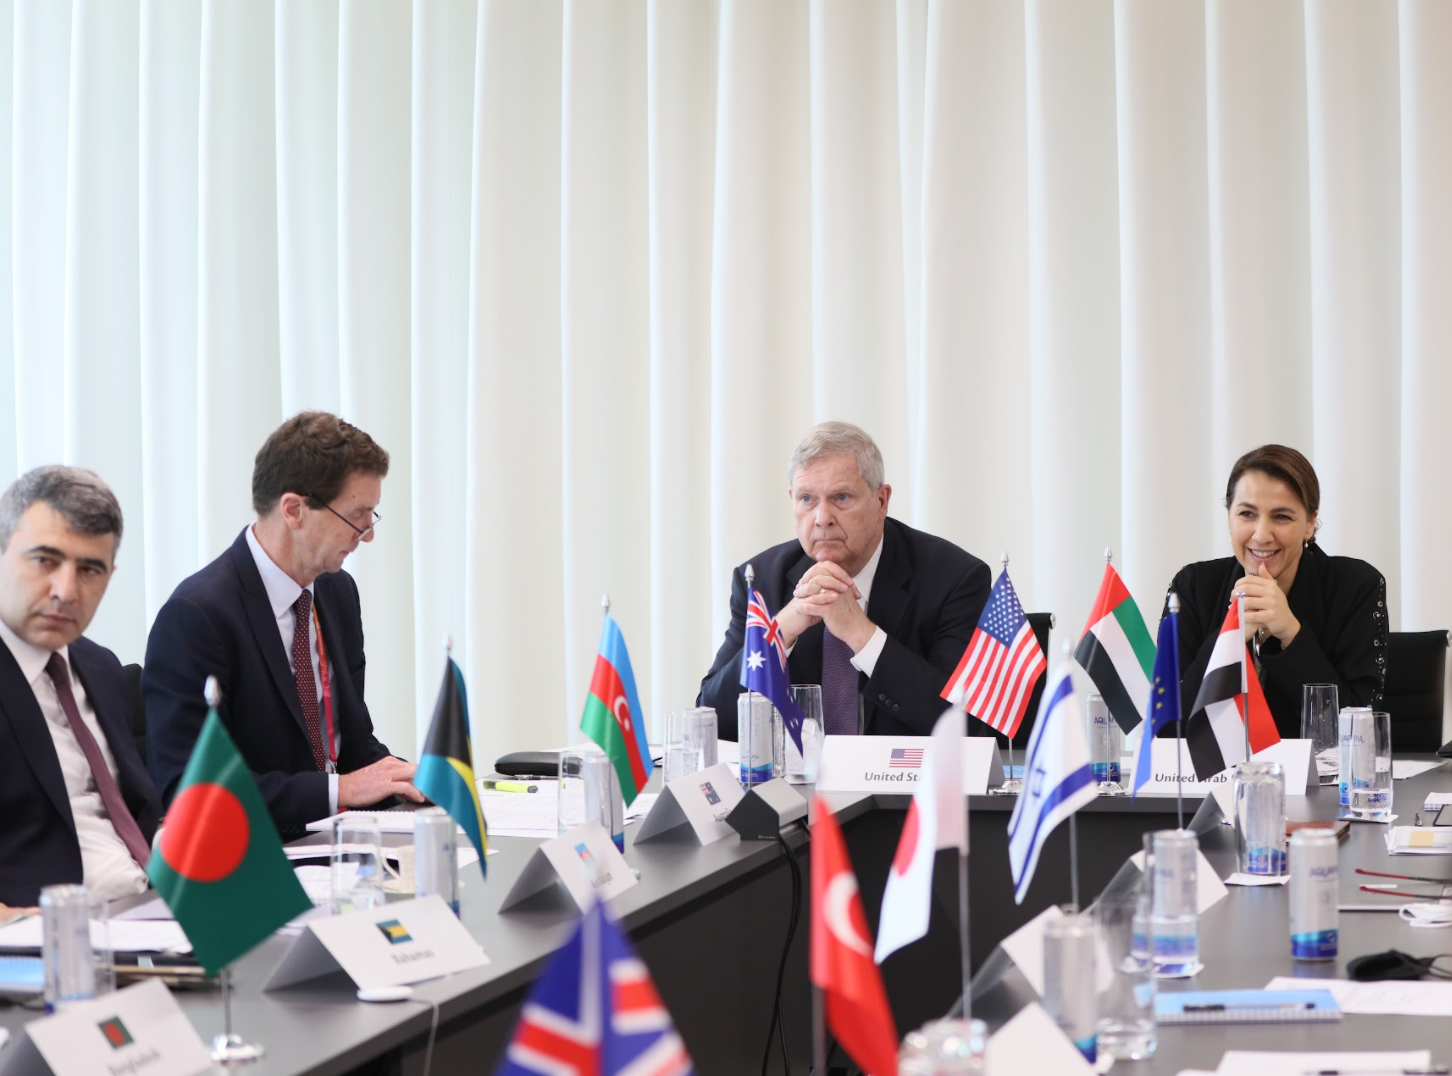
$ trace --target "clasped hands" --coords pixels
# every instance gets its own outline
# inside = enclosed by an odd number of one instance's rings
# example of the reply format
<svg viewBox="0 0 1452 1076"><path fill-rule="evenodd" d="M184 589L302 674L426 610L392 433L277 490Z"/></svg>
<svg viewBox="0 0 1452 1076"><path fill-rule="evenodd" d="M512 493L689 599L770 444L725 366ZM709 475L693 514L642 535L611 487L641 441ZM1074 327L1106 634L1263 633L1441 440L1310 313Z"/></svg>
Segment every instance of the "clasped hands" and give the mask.
<svg viewBox="0 0 1452 1076"><path fill-rule="evenodd" d="M793 599L778 613L777 620L786 646L791 646L802 633L819 621L857 653L871 640L876 628L858 603L860 593L847 572L834 562L824 561L811 566L793 590Z"/></svg>
<svg viewBox="0 0 1452 1076"><path fill-rule="evenodd" d="M1236 585L1232 598L1243 597L1242 626L1247 642L1259 631L1279 639L1283 647L1289 646L1299 632L1301 624L1290 610L1286 597L1279 584L1263 564L1257 566L1256 574L1243 577Z"/></svg>

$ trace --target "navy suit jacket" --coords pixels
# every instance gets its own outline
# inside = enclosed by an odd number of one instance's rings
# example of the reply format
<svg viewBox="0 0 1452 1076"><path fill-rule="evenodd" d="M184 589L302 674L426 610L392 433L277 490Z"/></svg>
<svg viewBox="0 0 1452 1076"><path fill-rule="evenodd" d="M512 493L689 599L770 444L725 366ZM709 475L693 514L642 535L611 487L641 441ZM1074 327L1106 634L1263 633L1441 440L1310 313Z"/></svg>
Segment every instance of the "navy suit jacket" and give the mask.
<svg viewBox="0 0 1452 1076"><path fill-rule="evenodd" d="M42 885L83 882L83 869L75 823L52 736L30 685L25 680L9 648L0 641L0 904L35 906ZM129 723L131 705L121 665L112 652L82 637L69 644L70 666L83 687L117 763L120 791L148 842L153 839L161 807L156 789L136 748Z"/></svg>
<svg viewBox="0 0 1452 1076"><path fill-rule="evenodd" d="M882 553L868 599L867 617L886 632L887 641L870 678L859 674L867 734L927 735L948 704L939 695L967 646L990 592L989 566L953 544L889 518L885 521ZM697 704L716 708L721 738L735 739L746 606L745 564L732 572L731 621L712 666L702 682ZM789 601L798 582L814 562L794 539L767 550L752 559L756 585L773 616ZM821 683L823 626L819 621L798 638L787 661L791 683Z"/></svg>
<svg viewBox="0 0 1452 1076"><path fill-rule="evenodd" d="M142 684L147 711L149 767L165 803L170 804L208 712L202 693L208 676L217 676L223 697L218 713L253 775L275 823L286 833L296 833L306 823L329 815L327 774L317 771L288 655L244 530L228 550L200 571L181 582L159 612L149 635ZM391 754L376 738L364 697L365 662L360 602L356 582L344 571L319 576L314 585L314 601L328 654L335 723L342 737L338 771L346 774Z"/></svg>

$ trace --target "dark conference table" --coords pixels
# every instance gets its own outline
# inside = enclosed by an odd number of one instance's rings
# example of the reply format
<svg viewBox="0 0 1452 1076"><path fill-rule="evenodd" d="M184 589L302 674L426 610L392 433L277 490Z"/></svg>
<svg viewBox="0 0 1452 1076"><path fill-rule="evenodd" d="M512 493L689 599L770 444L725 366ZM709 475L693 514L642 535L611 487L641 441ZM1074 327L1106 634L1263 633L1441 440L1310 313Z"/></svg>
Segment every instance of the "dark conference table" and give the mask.
<svg viewBox="0 0 1452 1076"><path fill-rule="evenodd" d="M234 971L233 1029L269 1048L267 1058L245 1070L259 1074L421 1073L436 1002L439 1022L432 1071L491 1072L509 1038L521 1002L576 918L573 906L558 887L501 916L497 908L539 842L499 837L485 883L472 868L463 874L462 919L492 959L488 967L418 985L413 1001L389 1005L359 1004L342 975L264 995L260 987L292 941L274 936L239 962ZM626 856L642 881L609 905L631 936L702 1075L759 1072L790 904L790 874L777 842L744 842L732 837L702 849L685 827L659 840L636 845L629 827ZM992 952L999 939L1052 903L1067 901L1067 825L1054 833L1023 907L1012 904L1005 845L1011 797L970 798L970 879L975 967ZM1274 889L1235 889L1202 919L1202 952L1215 954L1194 987L1262 986L1272 975L1296 973L1287 952L1286 892ZM883 971L901 1033L945 1012L957 996L956 878L939 868L929 936L889 957ZM1174 825L1174 798L1136 801L1100 799L1080 814L1082 895L1086 902L1105 887L1139 846L1141 832ZM883 880L898 838L907 796L829 796L842 823L870 919L875 923ZM1429 1045L1433 1020L1349 1017L1342 1024L1236 1029L1237 1047L1303 1048L1313 1028L1320 1048ZM1410 928L1389 914L1342 914L1342 958L1394 946L1420 955L1451 948L1452 935ZM805 907L790 953L783 1002L794 1069L804 1073L808 1056L807 916ZM1226 1040L1212 1028L1162 1030L1159 1057L1142 1072L1174 1072L1192 1063L1213 1069ZM988 966L974 1012L998 1026L1031 996L1020 975L998 955ZM1386 856L1374 846L1382 827L1358 824L1343 847L1343 890L1356 891L1347 877L1355 864L1414 865L1418 874L1451 875L1444 859ZM222 1015L217 993L177 992L180 1004L205 1040L221 1030ZM1445 769L1395 784L1402 822L1425 791L1452 787ZM1212 826L1203 847L1222 875L1234 868L1230 827ZM1334 814L1334 794L1320 788L1304 800L1287 800L1293 817ZM808 834L794 825L785 839L806 873ZM34 1013L0 1009L0 1024L16 1033ZM1436 1055L1452 1061L1451 1024ZM774 1051L770 1072L783 1071ZM1186 800L1187 818L1200 803Z"/></svg>

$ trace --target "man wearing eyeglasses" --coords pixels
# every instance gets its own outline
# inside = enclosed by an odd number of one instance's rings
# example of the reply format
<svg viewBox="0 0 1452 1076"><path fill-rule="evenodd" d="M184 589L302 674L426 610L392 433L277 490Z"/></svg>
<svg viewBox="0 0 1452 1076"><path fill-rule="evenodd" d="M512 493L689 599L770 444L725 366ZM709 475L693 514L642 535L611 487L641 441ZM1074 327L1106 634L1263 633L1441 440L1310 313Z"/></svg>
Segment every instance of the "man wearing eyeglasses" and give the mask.
<svg viewBox="0 0 1452 1076"><path fill-rule="evenodd" d="M286 421L267 440L255 458L251 496L257 517L219 558L180 584L158 614L149 637L142 685L147 707L149 768L165 803L171 803L207 713L202 691L208 676L217 675L223 696L219 714L248 765L276 823L285 835L298 833L305 824L345 808L368 807L395 796L421 803L424 797L410 784L415 766L395 757L376 739L364 698L364 648L358 588L342 564L361 542L372 542L389 455L361 430L328 413L305 412Z"/></svg>

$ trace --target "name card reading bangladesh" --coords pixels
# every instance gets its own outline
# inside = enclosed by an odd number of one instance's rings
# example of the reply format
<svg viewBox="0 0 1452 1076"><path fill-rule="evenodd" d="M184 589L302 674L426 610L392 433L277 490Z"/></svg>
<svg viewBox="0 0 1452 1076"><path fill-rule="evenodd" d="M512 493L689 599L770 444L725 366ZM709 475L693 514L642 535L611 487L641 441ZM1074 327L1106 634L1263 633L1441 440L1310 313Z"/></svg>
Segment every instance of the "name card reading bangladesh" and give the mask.
<svg viewBox="0 0 1452 1076"><path fill-rule="evenodd" d="M590 821L539 845L500 906L501 913L507 911L536 894L561 884L582 912L592 900L606 901L637 884L638 879L611 838L599 822Z"/></svg>
<svg viewBox="0 0 1452 1076"><path fill-rule="evenodd" d="M1156 739L1152 744L1152 773L1149 781L1141 791L1141 795L1174 795L1178 783L1186 796L1209 796L1217 785L1230 786L1233 782L1233 767L1202 781L1197 780L1188 745L1182 744L1182 755L1177 768L1175 739ZM1283 765L1286 795L1305 796L1308 782L1314 787L1318 786L1311 749L1312 741L1303 739L1287 740L1269 746L1251 757L1256 761L1276 761ZM1132 759L1121 771L1132 777Z"/></svg>
<svg viewBox="0 0 1452 1076"><path fill-rule="evenodd" d="M333 917L311 920L264 985L264 990L273 990L320 977L342 969L360 989L407 985L448 974L485 966L491 961L439 895L433 895Z"/></svg>
<svg viewBox="0 0 1452 1076"><path fill-rule="evenodd" d="M817 792L848 793L891 793L912 794L928 761L932 737L841 736L829 735L824 738L816 787ZM991 737L962 737L964 794L984 794L988 788L1003 784L1003 769L996 740Z"/></svg>
<svg viewBox="0 0 1452 1076"><path fill-rule="evenodd" d="M735 832L725 819L745 795L729 764L721 763L695 773L686 775L667 784L652 808L640 824L635 835L636 843L651 840L688 824L701 845L711 844Z"/></svg>
<svg viewBox="0 0 1452 1076"><path fill-rule="evenodd" d="M211 1063L202 1040L166 987L154 979L93 999L70 1003L64 1011L26 1024L27 1040L13 1046L4 1069L8 1076L50 1071L56 1076L186 1076L211 1071Z"/></svg>

